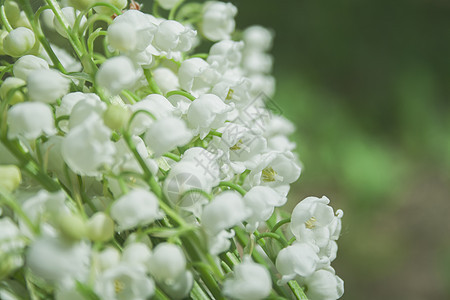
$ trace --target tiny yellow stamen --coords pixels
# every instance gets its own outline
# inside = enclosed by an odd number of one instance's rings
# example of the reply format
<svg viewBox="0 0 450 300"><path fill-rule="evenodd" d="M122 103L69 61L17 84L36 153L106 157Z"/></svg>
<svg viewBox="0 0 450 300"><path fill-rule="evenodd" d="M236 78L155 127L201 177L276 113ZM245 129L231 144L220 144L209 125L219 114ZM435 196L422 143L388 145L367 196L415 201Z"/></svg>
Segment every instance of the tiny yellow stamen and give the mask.
<svg viewBox="0 0 450 300"><path fill-rule="evenodd" d="M225 99L226 100L231 100L233 96L234 92L234 90L230 88Z"/></svg>
<svg viewBox="0 0 450 300"><path fill-rule="evenodd" d="M241 138L234 146L230 147L230 150L240 150L241 148L241 144L242 146L243 142Z"/></svg>
<svg viewBox="0 0 450 300"><path fill-rule="evenodd" d="M114 283L115 293L117 294L122 292L125 287L125 284L119 280L117 278L115 281L114 279Z"/></svg>
<svg viewBox="0 0 450 300"><path fill-rule="evenodd" d="M273 169L272 167L266 167L266 168L262 170L262 176L261 176L263 181L266 182L274 182L276 180L276 176L277 174Z"/></svg>
<svg viewBox="0 0 450 300"><path fill-rule="evenodd" d="M314 217L312 217L307 221L305 223L306 228L310 229L314 229L315 228L316 218Z"/></svg>

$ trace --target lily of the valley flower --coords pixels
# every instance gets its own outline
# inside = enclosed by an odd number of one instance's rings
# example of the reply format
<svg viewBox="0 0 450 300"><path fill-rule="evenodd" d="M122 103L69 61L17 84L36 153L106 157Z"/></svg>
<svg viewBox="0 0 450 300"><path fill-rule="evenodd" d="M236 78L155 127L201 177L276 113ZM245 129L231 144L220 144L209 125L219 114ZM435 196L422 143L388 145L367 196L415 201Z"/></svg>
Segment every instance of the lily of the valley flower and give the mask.
<svg viewBox="0 0 450 300"><path fill-rule="evenodd" d="M163 216L159 209L158 198L153 193L143 189L135 189L121 197L114 202L111 208L111 216L118 224L118 230L126 230L140 226L148 225Z"/></svg>
<svg viewBox="0 0 450 300"><path fill-rule="evenodd" d="M217 41L231 38L230 35L234 30L235 26L235 22L234 18L237 13L237 8L233 4L229 3L225 3L217 1L210 1L205 3L203 10L202 27L202 32L205 37L212 41Z"/></svg>
<svg viewBox="0 0 450 300"><path fill-rule="evenodd" d="M8 134L8 138L11 139L22 137L29 140L35 139L44 134L51 135L55 134L56 132L52 110L48 104L37 102L24 102L13 105L8 112L8 121L9 127Z"/></svg>
<svg viewBox="0 0 450 300"><path fill-rule="evenodd" d="M245 300L257 300L264 299L271 293L272 284L269 271L263 266L253 262L250 257L247 256L242 263L234 267L234 274L233 278L227 279L224 283L224 294L234 299Z"/></svg>

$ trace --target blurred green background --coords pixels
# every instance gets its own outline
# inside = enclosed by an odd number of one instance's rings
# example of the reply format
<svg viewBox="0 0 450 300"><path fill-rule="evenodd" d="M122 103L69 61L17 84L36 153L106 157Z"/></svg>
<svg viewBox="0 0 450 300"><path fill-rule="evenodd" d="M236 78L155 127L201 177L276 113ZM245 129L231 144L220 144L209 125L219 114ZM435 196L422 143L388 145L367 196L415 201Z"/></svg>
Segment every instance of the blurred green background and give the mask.
<svg viewBox="0 0 450 300"><path fill-rule="evenodd" d="M345 213L338 257L333 265L345 282L345 293L343 299L406 299L410 300L437 299L450 299L450 49L450 1L440 0L336 0L324 1L310 0L284 1L261 0L257 1L232 1L239 9L237 24L240 29L257 23L275 30L276 36L273 52L275 59L274 71L277 82L276 100L286 117L295 122L297 129L295 136L299 155L304 165L303 174L291 192L291 200L294 204L309 195L327 195L335 208L343 208Z"/></svg>

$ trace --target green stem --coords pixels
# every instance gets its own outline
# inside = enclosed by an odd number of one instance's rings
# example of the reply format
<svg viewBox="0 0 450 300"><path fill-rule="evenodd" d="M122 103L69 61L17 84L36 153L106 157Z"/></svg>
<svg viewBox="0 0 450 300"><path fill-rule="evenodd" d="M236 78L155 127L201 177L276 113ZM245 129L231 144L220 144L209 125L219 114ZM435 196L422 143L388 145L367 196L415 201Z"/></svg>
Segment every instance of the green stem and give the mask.
<svg viewBox="0 0 450 300"><path fill-rule="evenodd" d="M38 20L36 20L30 2L26 0L18 0L21 7L24 11L33 29L35 35L42 45L49 56L54 66L63 73L67 73L65 69L52 49L47 39L44 35L42 30L38 23Z"/></svg>
<svg viewBox="0 0 450 300"><path fill-rule="evenodd" d="M234 229L236 233L236 237L240 245L241 244L244 248L247 246L248 242L248 237L244 230L238 227L234 227ZM277 284L278 280L278 279L273 272L269 272L271 273L272 282L273 284L273 288L280 296L287 297L287 295L285 291ZM253 251L251 255L254 261L264 266L269 269L270 269L267 264L265 260L261 255L261 254L256 251ZM263 246L263 249L266 253L266 248L265 250Z"/></svg>
<svg viewBox="0 0 450 300"><path fill-rule="evenodd" d="M162 96L162 93L160 89L156 83L156 82L153 77L150 69L143 69L145 77L149 85L149 86L153 92L157 94L161 94Z"/></svg>
<svg viewBox="0 0 450 300"><path fill-rule="evenodd" d="M272 238L278 241L283 247L287 247L288 245L288 243L282 237L275 233L271 232L266 232L256 235L255 233L256 239L256 241L263 238Z"/></svg>
<svg viewBox="0 0 450 300"><path fill-rule="evenodd" d="M303 290L298 284L297 281L293 280L292 280L288 282L288 285L295 296L297 300L308 300L308 299Z"/></svg>
<svg viewBox="0 0 450 300"><path fill-rule="evenodd" d="M96 3L90 6L87 10L89 10L95 7L102 6L107 7L113 10L115 14L120 15L122 14L122 11L118 8L110 3L104 2L96 2Z"/></svg>
<svg viewBox="0 0 450 300"><path fill-rule="evenodd" d="M162 155L173 160L177 162L179 162L181 160L180 156L177 155L170 152L168 152Z"/></svg>
<svg viewBox="0 0 450 300"><path fill-rule="evenodd" d="M166 295L165 294L159 287L155 287L155 296L154 294L155 299L162 300L170 300L170 298Z"/></svg>
<svg viewBox="0 0 450 300"><path fill-rule="evenodd" d="M98 29L91 34L90 34L87 42L88 44L88 51L89 53L93 58L94 54L94 40L100 36L106 36L107 34L107 32L106 31L102 31L101 28L98 28Z"/></svg>
<svg viewBox="0 0 450 300"><path fill-rule="evenodd" d="M8 192L1 187L0 188L0 202L3 202L13 210L16 215L20 218L33 233L38 234L40 230L39 231L39 227L35 226L29 218L23 211L21 207L19 206L15 200L11 198Z"/></svg>
<svg viewBox="0 0 450 300"><path fill-rule="evenodd" d="M246 193L246 191L240 186L234 183L227 181L222 181L224 182L220 182L218 186L221 187L230 187L230 188L235 190L241 194L243 197Z"/></svg>
<svg viewBox="0 0 450 300"><path fill-rule="evenodd" d="M203 190L199 189L190 189L182 194L180 198L182 199L184 197L190 194L199 194L203 196L209 200L212 200L213 196Z"/></svg>
<svg viewBox="0 0 450 300"><path fill-rule="evenodd" d="M13 28L9 22L6 15L5 9L3 3L0 8L0 15L1 21L3 25L8 32L10 32L14 29ZM3 0L2 2L4 2Z"/></svg>
<svg viewBox="0 0 450 300"><path fill-rule="evenodd" d="M194 300L210 300L210 299L207 294L203 291L199 284L195 281L194 282L193 287L190 293L191 298Z"/></svg>
<svg viewBox="0 0 450 300"><path fill-rule="evenodd" d="M276 232L279 228L285 224L292 222L290 218L285 218L287 219L284 219L275 224L271 230L271 232Z"/></svg>
<svg viewBox="0 0 450 300"><path fill-rule="evenodd" d="M169 14L168 19L170 20L174 20L175 18L175 14L180 5L185 1L183 0L179 0L173 7L170 11Z"/></svg>
<svg viewBox="0 0 450 300"><path fill-rule="evenodd" d="M38 164L35 160L30 154L23 151L18 140L12 141L7 140L6 137L2 137L0 140L6 147L20 162L20 168L27 173L41 184L44 188L50 192L54 192L60 190L61 188L57 182L56 182L44 172L39 168Z"/></svg>
<svg viewBox="0 0 450 300"><path fill-rule="evenodd" d="M84 51L82 50L84 50L78 37L74 32L72 32L70 24L67 21L57 1L55 0L45 0L48 5L51 9L55 15L55 17L63 28L66 33L69 40L75 52L80 59L83 57Z"/></svg>
<svg viewBox="0 0 450 300"><path fill-rule="evenodd" d="M169 97L173 95L180 95L185 97L192 101L194 101L196 98L192 95L189 93L185 91L179 90L173 90L175 91L171 91L166 94L166 97Z"/></svg>
<svg viewBox="0 0 450 300"><path fill-rule="evenodd" d="M208 133L213 136L222 137L222 133L218 132L214 130L212 130Z"/></svg>

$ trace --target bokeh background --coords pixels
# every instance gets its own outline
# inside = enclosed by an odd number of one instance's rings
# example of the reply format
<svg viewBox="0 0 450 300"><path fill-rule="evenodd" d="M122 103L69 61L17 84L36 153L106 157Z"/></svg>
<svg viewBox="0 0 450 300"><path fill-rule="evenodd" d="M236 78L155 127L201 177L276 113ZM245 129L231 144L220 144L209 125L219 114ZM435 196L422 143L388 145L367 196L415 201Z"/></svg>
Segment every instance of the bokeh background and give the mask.
<svg viewBox="0 0 450 300"><path fill-rule="evenodd" d="M309 195L327 195L335 208L343 208L345 213L337 260L333 264L338 273L345 281L345 293L343 299L405 299L409 300L438 299L450 299L450 48L450 0L331 0L327 1L307 0L276 1L272 0L253 1L232 1L238 8L237 25L241 28L255 24L271 28L276 32L273 54L275 59L274 72L277 82L277 92L274 98L286 116L296 124L297 131L294 137L304 169L299 181L293 188L290 201L294 204Z"/></svg>

